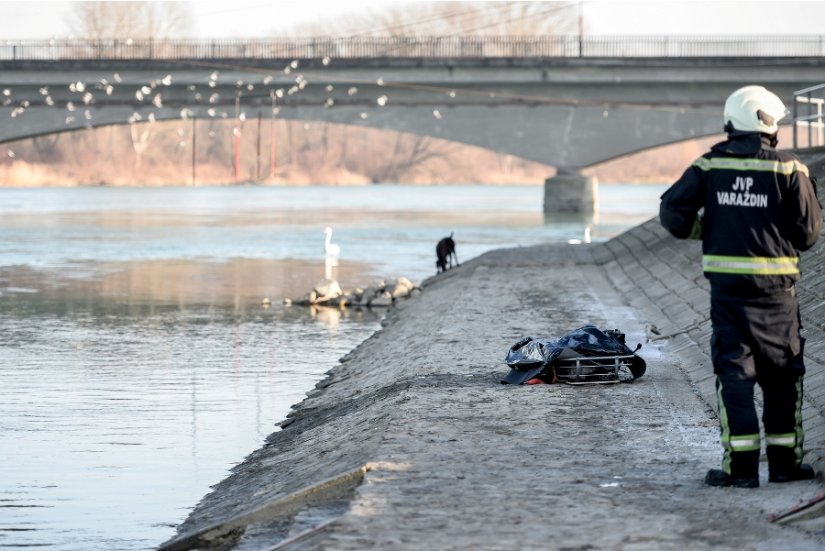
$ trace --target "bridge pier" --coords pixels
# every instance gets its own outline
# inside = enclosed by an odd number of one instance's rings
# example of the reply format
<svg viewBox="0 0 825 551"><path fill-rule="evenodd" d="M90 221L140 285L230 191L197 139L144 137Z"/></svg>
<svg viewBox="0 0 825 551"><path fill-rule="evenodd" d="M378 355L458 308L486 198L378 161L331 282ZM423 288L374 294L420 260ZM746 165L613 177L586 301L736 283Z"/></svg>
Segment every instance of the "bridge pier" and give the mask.
<svg viewBox="0 0 825 551"><path fill-rule="evenodd" d="M598 209L598 194L597 179L593 176L586 176L577 169L559 168L556 175L545 180L544 189L544 200L543 209L545 214L574 214L593 215Z"/></svg>

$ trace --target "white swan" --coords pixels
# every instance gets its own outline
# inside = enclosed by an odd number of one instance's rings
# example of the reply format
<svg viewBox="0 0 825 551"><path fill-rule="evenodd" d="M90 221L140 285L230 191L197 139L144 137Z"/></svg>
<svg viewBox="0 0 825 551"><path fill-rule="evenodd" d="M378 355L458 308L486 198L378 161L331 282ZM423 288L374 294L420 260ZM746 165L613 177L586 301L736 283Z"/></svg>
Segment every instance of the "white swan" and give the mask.
<svg viewBox="0 0 825 551"><path fill-rule="evenodd" d="M568 244L574 244L591 243L591 236L592 224L588 224L584 230L583 239L568 239Z"/></svg>
<svg viewBox="0 0 825 551"><path fill-rule="evenodd" d="M333 231L331 227L327 226L324 231L325 235L325 239L324 250L326 256L331 256L336 257L340 256L340 245L331 243L331 238Z"/></svg>
<svg viewBox="0 0 825 551"><path fill-rule="evenodd" d="M324 231L325 235L324 251L325 253L325 266L324 277L328 280L332 280L332 268L338 266L338 258L340 255L340 245L331 243L332 229L331 227L326 227Z"/></svg>

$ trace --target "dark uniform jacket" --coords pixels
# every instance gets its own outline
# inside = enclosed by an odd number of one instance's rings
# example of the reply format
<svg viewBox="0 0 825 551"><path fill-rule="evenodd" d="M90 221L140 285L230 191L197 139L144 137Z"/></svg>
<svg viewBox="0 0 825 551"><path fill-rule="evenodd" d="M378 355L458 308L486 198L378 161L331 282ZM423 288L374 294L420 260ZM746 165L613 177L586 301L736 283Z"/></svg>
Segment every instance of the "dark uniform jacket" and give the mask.
<svg viewBox="0 0 825 551"><path fill-rule="evenodd" d="M792 153L776 151L766 136L751 134L731 135L729 140L714 145L710 151L695 161L675 184L663 194L660 206L660 222L676 238L698 237L698 229L703 243L703 269L713 288L734 294L758 295L790 289L799 278L799 253L812 247L818 238L822 227L822 208L817 198L815 182L810 179L807 168ZM704 215L697 219L697 212L703 208Z"/></svg>

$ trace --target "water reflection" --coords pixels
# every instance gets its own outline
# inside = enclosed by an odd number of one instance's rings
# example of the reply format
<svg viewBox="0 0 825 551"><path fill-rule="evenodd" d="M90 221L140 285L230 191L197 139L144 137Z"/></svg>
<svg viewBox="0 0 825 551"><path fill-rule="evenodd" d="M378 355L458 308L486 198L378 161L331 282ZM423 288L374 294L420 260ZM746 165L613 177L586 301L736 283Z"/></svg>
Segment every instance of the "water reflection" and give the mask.
<svg viewBox="0 0 825 551"><path fill-rule="evenodd" d="M259 310L263 297L268 297L278 304L283 298L304 295L324 274L324 263L292 259L272 260L239 258L213 262L185 259L95 263L89 262L66 264L58 267L36 268L25 266L0 267L0 308L25 314L48 312L65 314L78 311L119 314L150 315L159 309L207 306L231 306L235 313L247 313ZM350 261L334 268L334 275L346 289L369 280L368 267L362 263Z"/></svg>
<svg viewBox="0 0 825 551"><path fill-rule="evenodd" d="M323 269L318 263L237 260L221 264L183 261L44 269L9 267L0 268L0 378L3 382L3 414L0 418L0 503L3 513L0 547L48 546L57 549L152 549L172 535L174 526L212 485L226 476L226 470L256 448L325 372L377 327L381 313L283 307L276 302L270 309L260 306L261 294L283 295L299 291ZM358 267L349 267L342 277L357 277Z"/></svg>

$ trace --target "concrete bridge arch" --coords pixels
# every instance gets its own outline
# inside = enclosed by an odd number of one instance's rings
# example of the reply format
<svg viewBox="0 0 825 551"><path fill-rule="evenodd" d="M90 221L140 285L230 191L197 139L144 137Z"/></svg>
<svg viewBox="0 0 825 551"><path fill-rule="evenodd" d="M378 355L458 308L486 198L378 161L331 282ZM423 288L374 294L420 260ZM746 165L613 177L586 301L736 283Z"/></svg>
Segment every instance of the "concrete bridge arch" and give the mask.
<svg viewBox="0 0 825 551"><path fill-rule="evenodd" d="M271 114L274 103L279 118L339 123L399 131L464 143L551 165L568 173L637 151L720 132L722 103L731 90L750 83L764 84L790 103L794 91L821 82L825 61L822 36L793 40L759 37L717 40L645 39L556 38L499 40L453 37L448 40L387 39L375 44L338 40L285 43L274 41L222 45L181 42L141 44L113 41L86 51L74 44L15 45L0 50L0 142L88 127L122 124L138 119L233 118L243 111L249 118Z"/></svg>
<svg viewBox="0 0 825 551"><path fill-rule="evenodd" d="M301 73L307 84L297 93L275 99L279 118L323 121L401 131L470 144L554 166L577 169L648 148L720 132L723 99L738 86L759 82L791 101L792 91L820 81L825 58L759 59L524 59L501 60L469 59L430 60L425 64L399 60L344 60L324 68L318 60L305 60ZM207 118L272 112L271 91L294 89L296 76L280 71L282 61L244 61L235 68L224 62L217 81L209 81L215 65L194 66L190 63L100 60L67 65L61 62L0 63L0 80L9 94L0 110L0 142L79 128L123 124L136 117L163 120L185 117ZM67 83L84 83L84 93L69 90ZM147 89L167 76L172 75L170 84ZM106 96L100 82L113 86L114 92ZM94 95L89 104L82 102L85 94ZM47 104L42 90L47 90L51 105ZM160 107L151 102L160 93ZM143 100L135 96L143 88Z"/></svg>

